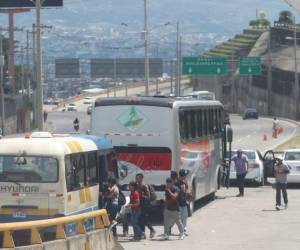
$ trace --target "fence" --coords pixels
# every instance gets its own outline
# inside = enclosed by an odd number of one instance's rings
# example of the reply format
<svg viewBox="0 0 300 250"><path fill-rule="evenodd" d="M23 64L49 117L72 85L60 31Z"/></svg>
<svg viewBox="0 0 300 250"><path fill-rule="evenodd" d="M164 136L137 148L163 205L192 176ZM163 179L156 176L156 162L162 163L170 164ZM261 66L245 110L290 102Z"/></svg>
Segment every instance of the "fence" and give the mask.
<svg viewBox="0 0 300 250"><path fill-rule="evenodd" d="M3 234L3 242L2 247L6 249L17 249L14 241L13 232L24 230L30 230L30 246L24 246L20 249L26 250L33 249L50 249L71 250L75 249L96 250L103 250L110 249L109 244L112 240L111 234L107 228L110 224L106 209L99 210L81 214L45 220L30 221L24 222L4 223L0 223L0 230ZM43 242L40 232L41 230L54 227L55 229L55 241ZM76 223L76 235L67 238L64 227L70 223ZM94 219L94 230L87 233L84 222L89 219Z"/></svg>

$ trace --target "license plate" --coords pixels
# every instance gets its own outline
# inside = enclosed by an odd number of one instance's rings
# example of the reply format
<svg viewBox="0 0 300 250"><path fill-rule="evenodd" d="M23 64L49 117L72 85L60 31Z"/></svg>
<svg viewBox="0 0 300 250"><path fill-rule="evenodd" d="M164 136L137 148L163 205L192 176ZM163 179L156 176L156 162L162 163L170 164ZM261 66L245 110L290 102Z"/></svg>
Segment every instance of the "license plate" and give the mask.
<svg viewBox="0 0 300 250"><path fill-rule="evenodd" d="M15 218L26 218L27 217L26 212L27 211L21 210L17 210L19 211L14 211L13 216Z"/></svg>

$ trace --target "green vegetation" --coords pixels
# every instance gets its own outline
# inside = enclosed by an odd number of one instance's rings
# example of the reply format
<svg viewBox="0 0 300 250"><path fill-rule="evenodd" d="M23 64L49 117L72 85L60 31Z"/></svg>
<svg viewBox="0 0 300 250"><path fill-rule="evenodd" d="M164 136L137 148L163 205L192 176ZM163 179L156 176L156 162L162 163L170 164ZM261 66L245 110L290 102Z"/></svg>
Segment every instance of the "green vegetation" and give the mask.
<svg viewBox="0 0 300 250"><path fill-rule="evenodd" d="M298 148L300 148L300 135L298 136L297 136L282 144L274 149L274 151L283 151L287 149Z"/></svg>
<svg viewBox="0 0 300 250"><path fill-rule="evenodd" d="M280 12L278 22L288 24L294 24L294 18L293 14L289 11L287 10L282 11Z"/></svg>

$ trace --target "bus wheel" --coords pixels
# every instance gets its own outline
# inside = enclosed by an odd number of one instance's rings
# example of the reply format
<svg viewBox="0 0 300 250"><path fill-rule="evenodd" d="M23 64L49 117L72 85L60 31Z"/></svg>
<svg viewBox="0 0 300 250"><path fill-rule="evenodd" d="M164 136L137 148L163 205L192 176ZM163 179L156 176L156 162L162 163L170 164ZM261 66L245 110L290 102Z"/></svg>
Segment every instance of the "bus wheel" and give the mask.
<svg viewBox="0 0 300 250"><path fill-rule="evenodd" d="M194 211L195 203L195 185L193 185L192 192L192 199L189 203L188 208L188 216L191 217Z"/></svg>

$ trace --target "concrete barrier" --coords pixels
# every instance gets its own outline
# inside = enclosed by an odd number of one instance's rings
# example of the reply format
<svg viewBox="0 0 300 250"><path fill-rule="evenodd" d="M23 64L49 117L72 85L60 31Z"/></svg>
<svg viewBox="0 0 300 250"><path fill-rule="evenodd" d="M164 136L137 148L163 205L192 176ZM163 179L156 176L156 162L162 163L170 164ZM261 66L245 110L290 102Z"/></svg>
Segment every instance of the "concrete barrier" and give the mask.
<svg viewBox="0 0 300 250"><path fill-rule="evenodd" d="M77 235L72 237L71 237L67 239L68 250L82 250L86 249L86 244L87 240L86 235ZM95 250L97 250L96 248Z"/></svg>
<svg viewBox="0 0 300 250"><path fill-rule="evenodd" d="M68 250L68 247L67 240L54 240L56 241L44 242L43 245L43 250Z"/></svg>
<svg viewBox="0 0 300 250"><path fill-rule="evenodd" d="M107 250L106 237L106 233L107 229L102 229L91 232L88 232L87 235L87 241L88 241L90 245L90 249L93 250L91 249L103 250Z"/></svg>

